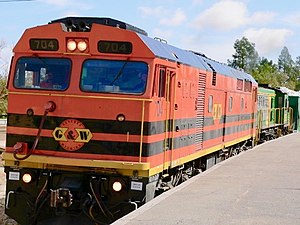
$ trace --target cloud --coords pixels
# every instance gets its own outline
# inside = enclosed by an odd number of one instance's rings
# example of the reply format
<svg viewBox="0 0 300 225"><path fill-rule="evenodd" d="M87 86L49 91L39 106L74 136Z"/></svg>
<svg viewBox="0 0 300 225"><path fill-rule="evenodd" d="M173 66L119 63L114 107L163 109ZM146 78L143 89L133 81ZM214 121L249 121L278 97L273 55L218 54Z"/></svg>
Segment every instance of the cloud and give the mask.
<svg viewBox="0 0 300 225"><path fill-rule="evenodd" d="M183 10L179 8L178 8L172 16L167 15L169 16L166 18L161 19L160 22L161 24L171 26L177 26L181 24L186 20L186 16Z"/></svg>
<svg viewBox="0 0 300 225"><path fill-rule="evenodd" d="M182 40L183 46L184 44L184 49L195 51L205 55L209 58L218 61L222 63L227 63L227 59L231 59L232 55L234 51L233 45L234 41L232 38L225 38L225 40L222 38L211 39L203 36L201 35L189 35Z"/></svg>
<svg viewBox="0 0 300 225"><path fill-rule="evenodd" d="M284 18L283 20L287 23L293 26L300 26L300 12L296 12L298 13L294 13Z"/></svg>
<svg viewBox="0 0 300 225"><path fill-rule="evenodd" d="M195 20L193 24L198 28L210 27L214 28L218 30L226 31L237 28L247 23L247 19L246 15L247 13L247 9L246 5L242 2L235 1L229 0L218 2L211 7L206 10L198 16Z"/></svg>
<svg viewBox="0 0 300 225"><path fill-rule="evenodd" d="M193 0L193 4L197 5L198 4L202 4L203 2L203 0Z"/></svg>
<svg viewBox="0 0 300 225"><path fill-rule="evenodd" d="M50 5L52 5L59 8L64 8L80 10L89 10L93 8L94 7L90 4L86 4L79 1L73 0L74 1L64 0L44 0L44 2Z"/></svg>
<svg viewBox="0 0 300 225"><path fill-rule="evenodd" d="M12 51L13 45L5 45L5 47L1 49L0 50L0 74L7 74L7 72L9 69L10 61L13 54Z"/></svg>
<svg viewBox="0 0 300 225"><path fill-rule="evenodd" d="M230 59L232 59L232 56L234 52L233 46L232 42L226 41L223 42L213 43L206 45L201 48L201 52L203 52L207 57L215 60L221 63L227 64L227 60Z"/></svg>
<svg viewBox="0 0 300 225"><path fill-rule="evenodd" d="M60 7L65 7L73 5L72 2L71 0L71 2L67 0L46 0L45 2L52 5Z"/></svg>
<svg viewBox="0 0 300 225"><path fill-rule="evenodd" d="M174 35L174 33L170 30L164 30L158 29L154 29L153 32L154 37L157 37L167 41L167 43L169 39L170 41Z"/></svg>
<svg viewBox="0 0 300 225"><path fill-rule="evenodd" d="M138 11L143 15L141 16L147 17L152 16L159 17L165 13L165 9L164 8L160 6L154 8L152 7L148 7L142 6L138 8Z"/></svg>
<svg viewBox="0 0 300 225"><path fill-rule="evenodd" d="M257 12L253 14L253 15L248 18L248 24L260 24L260 25L264 24L268 24L268 23L273 21L277 14L273 12Z"/></svg>
<svg viewBox="0 0 300 225"><path fill-rule="evenodd" d="M81 15L77 12L73 11L69 11L64 13L63 17L80 17Z"/></svg>
<svg viewBox="0 0 300 225"><path fill-rule="evenodd" d="M258 51L260 55L273 54L271 53L277 52L280 48L281 50L288 40L286 39L294 33L290 30L286 29L274 29L262 28L260 29L249 29L244 32L244 36L248 38L250 42L256 43L255 44L256 50Z"/></svg>
<svg viewBox="0 0 300 225"><path fill-rule="evenodd" d="M181 24L186 20L186 16L184 11L180 8L176 9L177 10L171 12L170 10L161 6L155 7L156 8L142 6L138 8L139 12L141 13L143 17L154 17L159 18L159 23L163 25L172 26L177 26Z"/></svg>
<svg viewBox="0 0 300 225"><path fill-rule="evenodd" d="M193 21L193 26L200 29L207 27L212 28L216 30L223 31L228 31L242 27L247 25L251 25L260 24L258 25L266 24L270 22L275 18L276 14L272 12L259 12L261 11L256 12L251 15L248 11L247 5L243 2L234 0L225 0L223 1L219 1L203 12Z"/></svg>

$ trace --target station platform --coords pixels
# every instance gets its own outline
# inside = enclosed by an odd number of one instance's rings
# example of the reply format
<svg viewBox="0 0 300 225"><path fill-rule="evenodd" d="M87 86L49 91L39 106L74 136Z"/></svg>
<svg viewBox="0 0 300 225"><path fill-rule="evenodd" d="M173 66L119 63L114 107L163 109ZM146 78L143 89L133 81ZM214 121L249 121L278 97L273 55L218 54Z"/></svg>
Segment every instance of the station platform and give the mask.
<svg viewBox="0 0 300 225"><path fill-rule="evenodd" d="M206 225L300 225L300 133L294 133L265 143L220 163L171 190L166 192L129 214L113 223L113 225L173 225L178 224L189 225L193 224Z"/></svg>

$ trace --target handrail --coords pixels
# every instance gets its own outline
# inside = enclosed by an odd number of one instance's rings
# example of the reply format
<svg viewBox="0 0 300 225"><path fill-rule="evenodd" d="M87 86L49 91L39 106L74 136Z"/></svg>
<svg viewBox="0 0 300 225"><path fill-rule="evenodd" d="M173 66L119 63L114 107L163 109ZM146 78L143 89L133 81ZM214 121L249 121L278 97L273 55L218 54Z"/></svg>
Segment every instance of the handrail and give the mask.
<svg viewBox="0 0 300 225"><path fill-rule="evenodd" d="M142 149L143 141L144 126L145 114L145 101L143 101L142 104L142 108L141 123L141 127L140 140L139 155L139 163L143 162L142 161L142 153L143 147Z"/></svg>
<svg viewBox="0 0 300 225"><path fill-rule="evenodd" d="M32 153L36 148L40 138L42 129L48 113L51 112L53 112L56 108L56 106L54 102L50 101L46 103L44 108L45 108L43 116L39 126L37 134L33 145L29 151L25 153L27 154L26 155L22 157L19 157L17 154L23 151L23 144L19 142L17 142L14 146L14 150L13 155L16 160L24 160L31 156Z"/></svg>

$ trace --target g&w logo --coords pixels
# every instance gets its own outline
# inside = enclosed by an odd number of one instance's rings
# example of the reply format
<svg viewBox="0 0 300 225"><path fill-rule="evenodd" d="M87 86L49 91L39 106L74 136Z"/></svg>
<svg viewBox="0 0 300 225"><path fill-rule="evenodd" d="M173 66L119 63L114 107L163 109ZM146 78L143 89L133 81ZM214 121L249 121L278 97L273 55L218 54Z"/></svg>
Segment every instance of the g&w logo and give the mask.
<svg viewBox="0 0 300 225"><path fill-rule="evenodd" d="M57 127L53 130L52 134L55 140L58 141L61 147L68 151L75 151L81 148L84 144L89 142L93 136L89 129L86 129L83 124L79 121L74 119L67 119L61 123L59 127Z"/></svg>

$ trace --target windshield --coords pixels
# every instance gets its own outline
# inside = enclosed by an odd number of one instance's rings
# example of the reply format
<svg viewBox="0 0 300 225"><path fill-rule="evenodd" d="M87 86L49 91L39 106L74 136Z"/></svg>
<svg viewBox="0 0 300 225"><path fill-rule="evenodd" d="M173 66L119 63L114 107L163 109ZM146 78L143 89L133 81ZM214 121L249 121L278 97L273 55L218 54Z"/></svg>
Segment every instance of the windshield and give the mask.
<svg viewBox="0 0 300 225"><path fill-rule="evenodd" d="M71 69L71 61L67 59L49 58L20 58L17 63L15 75L14 80L14 85L16 88L29 89L36 89L59 90L66 90L69 84L70 73Z"/></svg>
<svg viewBox="0 0 300 225"><path fill-rule="evenodd" d="M83 91L96 92L121 93L128 94L142 94L145 90L148 73L148 67L146 63L142 62L123 61L101 60L94 60L88 60L84 62L82 71L81 82L81 88Z"/></svg>

